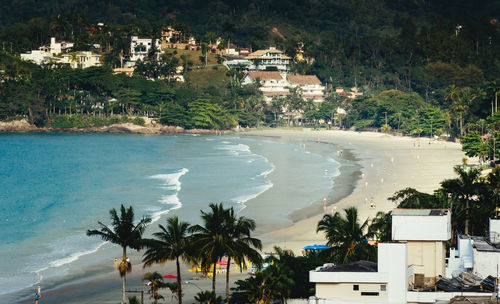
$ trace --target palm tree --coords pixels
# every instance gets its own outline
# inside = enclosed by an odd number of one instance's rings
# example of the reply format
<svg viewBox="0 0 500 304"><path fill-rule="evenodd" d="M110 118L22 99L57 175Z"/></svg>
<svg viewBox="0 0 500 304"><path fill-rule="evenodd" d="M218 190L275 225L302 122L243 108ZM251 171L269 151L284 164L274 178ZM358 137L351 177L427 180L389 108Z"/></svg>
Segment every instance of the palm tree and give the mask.
<svg viewBox="0 0 500 304"><path fill-rule="evenodd" d="M178 216L175 216L167 219L167 226L159 225L160 231L153 234L156 239L151 239L145 240L145 245L147 249L143 256L144 268L156 263L162 264L172 260L176 260L177 280L178 288L177 288L179 304L182 304L182 292L180 264L179 258L185 261L189 261L189 255L187 252L189 243L188 240L188 236L189 224L185 222L179 222Z"/></svg>
<svg viewBox="0 0 500 304"><path fill-rule="evenodd" d="M454 171L460 177L453 179L447 179L441 183L444 192L451 195L452 199L460 203L459 205L452 206L452 211L456 216L457 218L462 217L465 211L465 223L464 232L467 236L471 232L470 221L470 204L472 203L476 205L474 198L480 191L480 190L485 184L479 180L481 172L479 168L470 168L468 171L460 166L455 166Z"/></svg>
<svg viewBox="0 0 500 304"><path fill-rule="evenodd" d="M165 282L164 284L162 275L155 271L154 273L149 272L143 275L141 278L144 281L149 281L150 283L151 292L151 296L154 300L154 303L157 304L159 299L160 299L164 298L158 293L158 289L161 288L165 287Z"/></svg>
<svg viewBox="0 0 500 304"><path fill-rule="evenodd" d="M358 213L356 207L351 207L344 210L345 214L345 218L341 217L338 212L333 215L326 214L318 224L317 228L317 232L322 231L325 233L327 240L327 244L331 246L332 250L336 250L336 254L339 261L345 263L357 260L364 259L370 260L374 259L374 248L368 244L366 240L371 236L370 232L365 232L368 227L368 219L366 220L360 225L358 221Z"/></svg>
<svg viewBox="0 0 500 304"><path fill-rule="evenodd" d="M392 212L388 212L386 213L381 211L376 214L376 217L372 221L368 229L371 234L376 236L379 241L383 242L387 242L392 240Z"/></svg>
<svg viewBox="0 0 500 304"><path fill-rule="evenodd" d="M222 301L222 297L218 296L215 295L217 294L213 291L201 291L197 293L194 298L199 304L211 304L219 303Z"/></svg>
<svg viewBox="0 0 500 304"><path fill-rule="evenodd" d="M212 211L207 213L203 211L201 211L203 226L199 225L192 226L189 230L193 233L191 246L197 249L197 256L195 258L204 270L208 271L210 267L213 267L212 289L215 293L216 271L216 264L224 255L228 236L227 227L228 210L224 209L222 203L218 204L211 203L209 206Z"/></svg>
<svg viewBox="0 0 500 304"><path fill-rule="evenodd" d="M144 217L136 224L134 224L134 213L132 205L127 210L122 204L119 212L121 212L119 217L115 208L109 210L112 222L112 227L110 228L99 221L100 230L87 230L87 236L99 236L104 240L121 246L123 252L122 259L118 267L120 276L123 278L122 293L122 302L125 303L126 299L125 293L126 283L126 273L131 272L132 268L126 253L127 247L137 250L141 249L143 245L142 236L147 226L152 220L148 217Z"/></svg>
<svg viewBox="0 0 500 304"><path fill-rule="evenodd" d="M261 250L262 246L261 240L251 237L251 231L255 230L256 226L255 221L251 219L242 216L238 218L235 215L234 210L231 206L231 208L227 210L226 226L227 238L225 242L225 252L228 257L227 261L226 282L226 303L229 303L229 278L231 258L233 258L236 264L239 266L240 270L246 269L247 265L246 261L248 260L260 265L261 261L261 257L259 252L255 249Z"/></svg>

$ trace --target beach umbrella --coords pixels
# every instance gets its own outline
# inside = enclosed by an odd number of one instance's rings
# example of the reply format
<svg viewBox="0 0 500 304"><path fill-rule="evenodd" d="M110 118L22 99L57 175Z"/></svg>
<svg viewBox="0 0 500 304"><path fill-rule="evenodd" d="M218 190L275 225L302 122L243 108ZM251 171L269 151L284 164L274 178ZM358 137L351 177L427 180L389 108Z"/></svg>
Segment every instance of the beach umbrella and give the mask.
<svg viewBox="0 0 500 304"><path fill-rule="evenodd" d="M177 277L177 276L170 274L168 275L163 276L163 278L174 279L178 278Z"/></svg>
<svg viewBox="0 0 500 304"><path fill-rule="evenodd" d="M327 249L331 247L327 245L319 245L315 244L313 245L305 246L304 249L307 250L316 250Z"/></svg>
<svg viewBox="0 0 500 304"><path fill-rule="evenodd" d="M218 260L216 264L216 265L221 266L227 266L227 260Z"/></svg>

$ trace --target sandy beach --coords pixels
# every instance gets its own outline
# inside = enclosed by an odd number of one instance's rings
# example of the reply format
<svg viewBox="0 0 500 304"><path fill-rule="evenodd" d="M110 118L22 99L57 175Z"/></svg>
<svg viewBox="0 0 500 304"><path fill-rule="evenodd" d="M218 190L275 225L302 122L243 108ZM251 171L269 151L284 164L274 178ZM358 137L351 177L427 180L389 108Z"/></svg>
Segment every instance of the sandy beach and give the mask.
<svg viewBox="0 0 500 304"><path fill-rule="evenodd" d="M453 166L461 164L461 160L464 156L460 144L441 141L431 141L427 138L396 137L380 133L341 131L324 131L271 129L273 130L255 130L244 132L240 136L266 136L300 142L307 149L307 142L320 142L330 146L333 158L345 158L340 169L341 175L336 179L333 190L327 197L327 212L338 211L351 206L357 207L361 219L373 218L377 212L390 210L396 206L387 199L397 191L409 187L425 192L433 192L442 180L454 177ZM323 202L318 202L309 207L289 213L286 227L270 231L263 231L258 236L264 243L264 252L272 251L273 246L291 249L298 255L305 245L326 243L322 234L316 234L316 226L323 214ZM121 291L121 279L114 272L87 283L83 278L80 282L68 282L68 285L44 292L40 303L119 303ZM191 280L194 284L184 284L185 303L193 303L194 295L201 289L210 289L210 278L195 280L196 274L188 271L185 265L183 281ZM139 278L146 270L142 269L139 255L134 255L132 261L134 265L134 272L128 277L127 286L131 289L145 289ZM148 271L158 270L164 272L175 274L173 262L163 266L156 266ZM217 281L217 293L224 293L224 278L220 276ZM246 274L232 271L231 281L244 278ZM250 207L245 212L258 216L259 209ZM286 202L277 200L276 203L286 207ZM26 299L20 303L32 303L31 299ZM168 292L163 292L166 299L170 301ZM369 207L373 201L376 207Z"/></svg>

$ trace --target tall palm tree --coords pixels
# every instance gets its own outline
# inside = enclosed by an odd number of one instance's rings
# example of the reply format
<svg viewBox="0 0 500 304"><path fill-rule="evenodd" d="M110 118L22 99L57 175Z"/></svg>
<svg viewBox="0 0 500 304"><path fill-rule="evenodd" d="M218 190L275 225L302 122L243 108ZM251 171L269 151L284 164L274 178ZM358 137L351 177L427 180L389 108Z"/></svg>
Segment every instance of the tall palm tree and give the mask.
<svg viewBox="0 0 500 304"><path fill-rule="evenodd" d="M145 245L147 249L143 256L144 268L156 263L162 264L172 260L176 260L177 282L178 287L177 289L179 304L182 304L182 292L180 264L180 259L187 261L189 260L188 247L189 244L188 237L189 224L185 222L179 222L177 215L167 219L167 226L159 225L160 231L153 234L156 239L151 239L145 240Z"/></svg>
<svg viewBox="0 0 500 304"><path fill-rule="evenodd" d="M212 267L213 276L212 279L212 291L215 292L216 272L216 263L224 256L226 247L226 242L228 238L227 226L228 210L224 209L222 203L218 204L211 203L209 206L211 210L210 212L201 211L201 214L203 225L195 225L190 228L190 232L193 232L191 245L197 250L196 257L193 257L197 260L201 267L207 271Z"/></svg>
<svg viewBox="0 0 500 304"><path fill-rule="evenodd" d="M392 240L392 212L390 211L386 213L381 211L376 214L376 217L372 221L368 229L369 232L377 237L378 240L382 242L387 242Z"/></svg>
<svg viewBox="0 0 500 304"><path fill-rule="evenodd" d="M366 220L360 225L358 217L358 213L356 207L351 207L344 210L345 214L345 218L341 217L339 213L335 213L334 215L326 214L320 221L317 226L317 232L322 231L325 233L327 240L327 244L330 245L335 252L339 261L345 263L361 259L374 260L374 248L367 243L366 239L371 236L371 232L366 232L368 227L368 219Z"/></svg>
<svg viewBox="0 0 500 304"><path fill-rule="evenodd" d="M465 223L464 232L467 236L471 232L470 221L470 203L476 205L476 201L474 199L484 185L484 184L480 179L481 170L477 168L470 168L468 171L461 166L457 166L453 168L458 177L454 179L447 179L441 183L444 192L451 195L453 201L457 202L460 204L452 206L452 211L458 219L465 214Z"/></svg>
<svg viewBox="0 0 500 304"><path fill-rule="evenodd" d="M255 230L256 226L255 221L251 219L242 216L237 218L234 211L232 207L227 211L226 226L227 238L225 242L225 252L228 257L227 261L226 282L226 303L229 303L229 279L231 259L234 259L235 263L239 266L240 270L246 269L247 261L248 260L256 264L260 265L261 261L261 254L255 249L262 250L262 245L261 240L251 237L251 232Z"/></svg>
<svg viewBox="0 0 500 304"><path fill-rule="evenodd" d="M121 246L123 251L122 260L119 265L119 273L123 280L122 283L122 303L126 303L125 289L126 287L126 274L132 270L132 267L127 257L126 251L128 247L137 250L141 249L143 245L142 236L147 226L152 220L148 217L144 217L136 224L134 224L134 214L133 207L126 208L121 204L120 213L119 217L115 208L109 210L112 222L112 227L110 228L99 221L100 230L87 230L87 236L99 236L104 240Z"/></svg>

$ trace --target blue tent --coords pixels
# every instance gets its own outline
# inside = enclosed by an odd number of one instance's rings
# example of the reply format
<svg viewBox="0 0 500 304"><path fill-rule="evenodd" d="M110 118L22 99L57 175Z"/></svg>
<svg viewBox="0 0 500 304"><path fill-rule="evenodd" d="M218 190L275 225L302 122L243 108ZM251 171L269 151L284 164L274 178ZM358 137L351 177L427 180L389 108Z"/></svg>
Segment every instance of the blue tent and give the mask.
<svg viewBox="0 0 500 304"><path fill-rule="evenodd" d="M302 249L309 250L317 250L328 249L331 247L327 245L319 245L315 244L313 245L306 246Z"/></svg>

